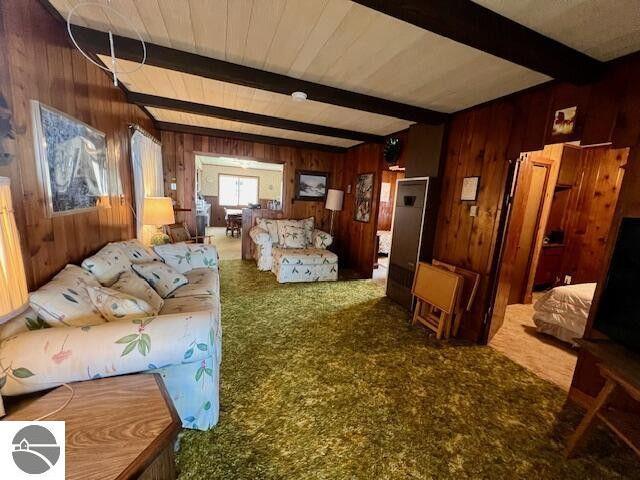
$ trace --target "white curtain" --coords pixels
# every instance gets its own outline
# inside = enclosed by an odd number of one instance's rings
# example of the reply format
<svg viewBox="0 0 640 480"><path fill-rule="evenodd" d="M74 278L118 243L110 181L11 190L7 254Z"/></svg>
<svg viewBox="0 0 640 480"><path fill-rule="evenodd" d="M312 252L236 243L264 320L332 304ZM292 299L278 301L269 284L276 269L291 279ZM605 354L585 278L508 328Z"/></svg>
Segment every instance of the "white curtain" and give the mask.
<svg viewBox="0 0 640 480"><path fill-rule="evenodd" d="M137 129L133 134L131 139L132 165L135 195L136 213L136 230L137 238L145 244L148 244L148 240L156 229L152 227L152 231L146 231L150 227L145 227L142 222L143 216L144 198L150 196L164 196L164 186L161 145Z"/></svg>

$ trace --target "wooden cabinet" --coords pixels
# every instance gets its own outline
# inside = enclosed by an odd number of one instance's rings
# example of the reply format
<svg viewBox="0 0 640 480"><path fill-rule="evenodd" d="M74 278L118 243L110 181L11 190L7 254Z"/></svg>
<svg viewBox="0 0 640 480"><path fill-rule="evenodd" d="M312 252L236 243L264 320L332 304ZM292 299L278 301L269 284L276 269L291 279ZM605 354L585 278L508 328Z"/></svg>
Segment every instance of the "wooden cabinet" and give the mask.
<svg viewBox="0 0 640 480"><path fill-rule="evenodd" d="M562 282L562 271L561 273L562 262L565 246L556 244L552 245L544 245L541 252L534 281L534 288L543 288L552 287Z"/></svg>
<svg viewBox="0 0 640 480"><path fill-rule="evenodd" d="M557 186L572 186L575 184L580 165L580 160L581 152L580 148L569 145L564 145L558 178L557 182Z"/></svg>

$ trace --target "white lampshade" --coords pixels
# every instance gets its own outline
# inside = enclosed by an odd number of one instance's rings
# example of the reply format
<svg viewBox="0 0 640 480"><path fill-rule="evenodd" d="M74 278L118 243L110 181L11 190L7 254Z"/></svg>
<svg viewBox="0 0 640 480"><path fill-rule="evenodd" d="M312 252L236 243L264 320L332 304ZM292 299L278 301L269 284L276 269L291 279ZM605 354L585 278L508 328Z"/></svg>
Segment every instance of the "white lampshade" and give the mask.
<svg viewBox="0 0 640 480"><path fill-rule="evenodd" d="M21 248L12 204L9 178L0 177L0 325L25 310L28 305L28 292Z"/></svg>
<svg viewBox="0 0 640 480"><path fill-rule="evenodd" d="M143 225L151 225L160 226L174 224L175 220L172 199L168 197L145 197L143 209Z"/></svg>
<svg viewBox="0 0 640 480"><path fill-rule="evenodd" d="M332 211L338 211L342 210L343 204L344 192L341 190L333 189L329 189L327 193L325 208Z"/></svg>

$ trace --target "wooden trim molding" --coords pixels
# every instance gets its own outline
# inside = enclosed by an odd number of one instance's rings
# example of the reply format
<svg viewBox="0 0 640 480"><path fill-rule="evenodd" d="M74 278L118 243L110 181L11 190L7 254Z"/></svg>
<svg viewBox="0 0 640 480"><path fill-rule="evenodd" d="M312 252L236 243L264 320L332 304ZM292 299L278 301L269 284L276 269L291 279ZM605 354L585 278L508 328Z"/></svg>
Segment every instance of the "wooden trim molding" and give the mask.
<svg viewBox="0 0 640 480"><path fill-rule="evenodd" d="M579 84L585 84L595 80L604 70L606 64L488 9L470 0L354 0L355 2L372 9L458 42L557 79Z"/></svg>
<svg viewBox="0 0 640 480"><path fill-rule="evenodd" d="M384 137L372 134L325 126L316 124L312 124L271 116L210 105L140 93L130 92L127 97L130 102L140 106L152 107L213 117L220 119L270 127L346 139L376 143L383 143Z"/></svg>
<svg viewBox="0 0 640 480"><path fill-rule="evenodd" d="M147 42L147 53L146 64L154 66L257 89L288 95L295 91L304 91L310 100L385 115L410 121L432 124L442 124L449 118L448 114L355 92L345 90L216 59ZM102 31L73 25L74 37L83 48L92 53L110 55L109 37ZM114 42L118 58L139 62L142 56L140 40L114 35Z"/></svg>
<svg viewBox="0 0 640 480"><path fill-rule="evenodd" d="M274 145L278 145L317 150L335 153L343 153L348 150L343 147L301 141L253 134L208 128L167 122L156 122L156 128L159 130L170 131L195 135L200 135L213 137L226 138Z"/></svg>

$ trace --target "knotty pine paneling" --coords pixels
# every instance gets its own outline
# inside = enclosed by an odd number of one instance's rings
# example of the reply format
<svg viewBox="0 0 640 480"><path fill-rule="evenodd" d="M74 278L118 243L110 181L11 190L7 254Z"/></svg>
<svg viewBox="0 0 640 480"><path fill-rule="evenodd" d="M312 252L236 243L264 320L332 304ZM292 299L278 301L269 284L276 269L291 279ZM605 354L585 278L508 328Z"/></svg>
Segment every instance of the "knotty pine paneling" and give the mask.
<svg viewBox="0 0 640 480"><path fill-rule="evenodd" d="M139 107L127 103L121 90L114 86L107 75L89 62L72 47L64 27L35 0L3 0L0 5L0 91L12 110L14 127L17 133L15 158L9 165L0 167L0 175L11 177L12 195L17 223L20 232L29 288L36 289L68 263L77 263L110 241L130 238L135 235L131 208L132 198L129 147L129 123L136 123L154 134L153 123ZM69 215L50 219L46 217L42 190L37 179L30 105L32 98L58 109L106 133L108 154L113 181L119 176L122 183L123 197L111 196L111 208L94 212Z"/></svg>
<svg viewBox="0 0 640 480"><path fill-rule="evenodd" d="M391 230L394 206L396 187L396 183L398 179L404 178L403 172L384 170L381 173L381 183L390 183L390 191L389 198L387 202L380 201L378 212L378 223L377 230Z"/></svg>

